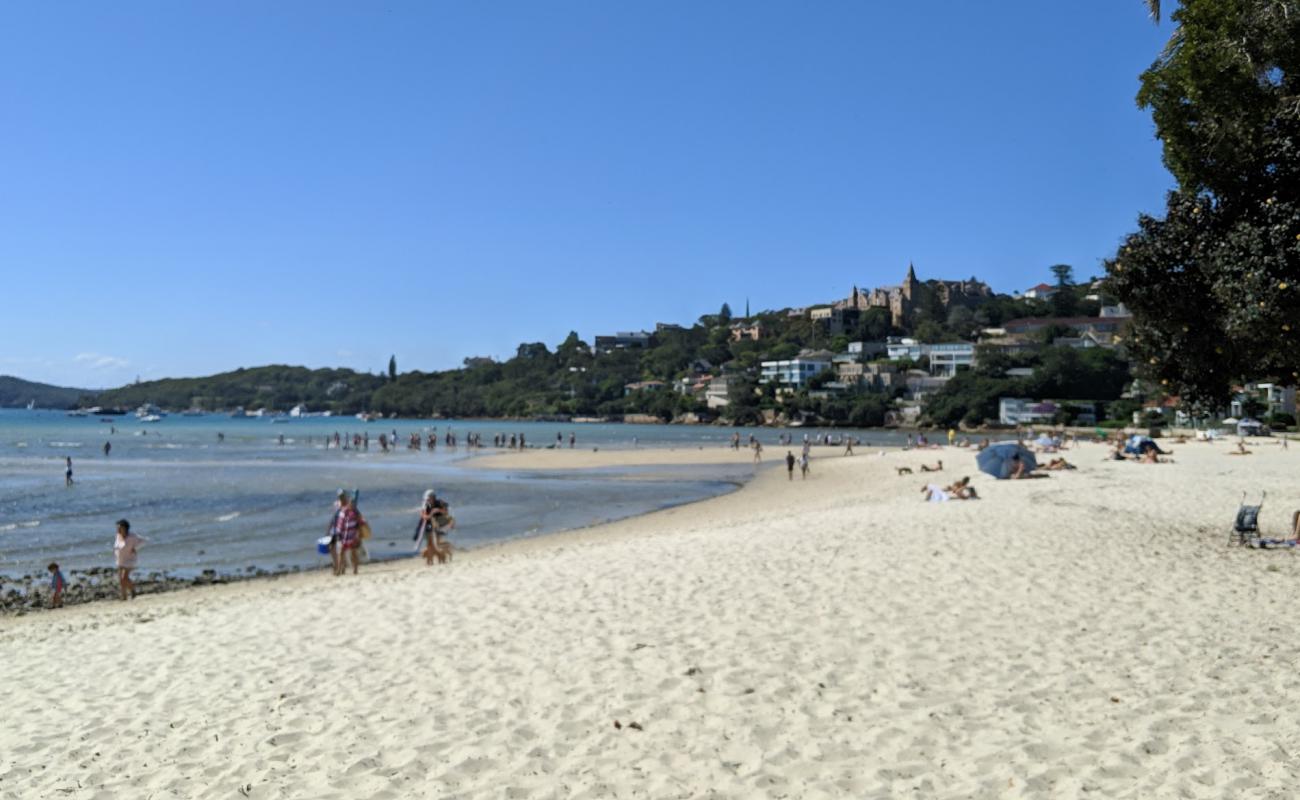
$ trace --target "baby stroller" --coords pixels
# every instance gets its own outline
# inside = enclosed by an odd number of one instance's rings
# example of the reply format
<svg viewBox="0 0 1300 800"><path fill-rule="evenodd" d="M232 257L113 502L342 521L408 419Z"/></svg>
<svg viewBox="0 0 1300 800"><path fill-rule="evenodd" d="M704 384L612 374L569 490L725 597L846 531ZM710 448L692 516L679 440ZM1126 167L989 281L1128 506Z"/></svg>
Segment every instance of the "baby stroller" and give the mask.
<svg viewBox="0 0 1300 800"><path fill-rule="evenodd" d="M1258 519L1266 494L1262 492L1259 503L1255 505L1245 505L1246 492L1243 492L1242 500L1232 529L1230 533L1228 544L1248 545L1260 539Z"/></svg>

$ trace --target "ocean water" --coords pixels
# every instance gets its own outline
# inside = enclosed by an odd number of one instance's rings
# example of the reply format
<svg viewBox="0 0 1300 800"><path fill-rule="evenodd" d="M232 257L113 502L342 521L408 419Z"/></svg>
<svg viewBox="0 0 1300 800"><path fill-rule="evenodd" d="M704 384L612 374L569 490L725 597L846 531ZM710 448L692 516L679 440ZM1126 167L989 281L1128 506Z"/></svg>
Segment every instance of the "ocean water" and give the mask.
<svg viewBox="0 0 1300 800"><path fill-rule="evenodd" d="M577 434L577 448L625 448L635 446L725 447L734 430L723 427L406 420L363 421L340 417L285 420L174 415L150 424L129 417L70 417L59 411L0 410L0 576L40 573L51 559L68 569L110 565L115 520L125 517L149 544L141 553L141 569L187 576L210 568L226 575L258 568L278 570L319 566L328 560L315 552L314 541L325 533L338 487L360 490L359 506L375 534L368 546L373 559L409 557L422 493L431 487L450 503L458 524L453 539L464 546L581 527L722 494L739 486L754 473L749 465L588 470L564 472L482 470L466 466L465 434L479 432L489 453L494 434L523 434L530 447L555 446L557 434ZM369 450L325 448L325 439L334 435L370 434ZM436 431L439 443L435 450L407 450L408 435ZM874 444L895 444L904 436L895 432L859 431L854 434ZM396 432L403 446L384 454L379 448L378 435ZM752 433L774 448L780 431L741 429L744 440ZM74 486L64 486L65 457L73 458ZM459 438L458 449L443 444L449 430ZM822 431L807 430L790 433L817 437Z"/></svg>

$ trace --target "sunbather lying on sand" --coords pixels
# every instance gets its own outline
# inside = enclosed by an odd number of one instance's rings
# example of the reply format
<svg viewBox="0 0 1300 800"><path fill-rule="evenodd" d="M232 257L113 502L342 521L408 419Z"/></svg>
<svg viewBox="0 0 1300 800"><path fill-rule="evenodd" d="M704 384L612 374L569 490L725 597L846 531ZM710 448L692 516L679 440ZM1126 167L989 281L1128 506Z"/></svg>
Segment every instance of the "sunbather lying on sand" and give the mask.
<svg viewBox="0 0 1300 800"><path fill-rule="evenodd" d="M925 472L937 472L943 470L943 463L941 459L933 466L922 464L920 467L920 471Z"/></svg>
<svg viewBox="0 0 1300 800"><path fill-rule="evenodd" d="M1073 470L1078 468L1074 465L1069 463L1062 457L1051 459L1047 464L1040 466L1041 469L1049 471Z"/></svg>
<svg viewBox="0 0 1300 800"><path fill-rule="evenodd" d="M1229 456L1250 455L1254 452L1247 449L1244 442L1238 442L1237 449L1228 453Z"/></svg>
<svg viewBox="0 0 1300 800"><path fill-rule="evenodd" d="M944 489L956 499L978 499L978 495L974 487L970 486L970 476L965 476Z"/></svg>

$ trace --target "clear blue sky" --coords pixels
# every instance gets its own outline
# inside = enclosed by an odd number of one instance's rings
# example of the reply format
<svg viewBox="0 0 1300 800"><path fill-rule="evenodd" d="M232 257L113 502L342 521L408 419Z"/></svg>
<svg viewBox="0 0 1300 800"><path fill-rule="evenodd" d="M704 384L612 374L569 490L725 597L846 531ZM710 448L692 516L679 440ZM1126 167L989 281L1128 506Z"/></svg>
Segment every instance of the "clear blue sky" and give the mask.
<svg viewBox="0 0 1300 800"><path fill-rule="evenodd" d="M0 373L91 388L270 363L382 369L394 353L402 370L452 368L467 354L510 355L517 343L653 326L656 321L689 322L721 306L778 308L840 298L852 287L897 283L912 260L921 278L979 276L1004 292L1037 284L1058 261L1091 276L1142 211L1158 211L1172 180L1161 164L1151 120L1134 105L1138 74L1155 58L1171 27L1152 25L1140 0L948 2L365 2L33 2L0 4L0 272L7 297Z"/></svg>

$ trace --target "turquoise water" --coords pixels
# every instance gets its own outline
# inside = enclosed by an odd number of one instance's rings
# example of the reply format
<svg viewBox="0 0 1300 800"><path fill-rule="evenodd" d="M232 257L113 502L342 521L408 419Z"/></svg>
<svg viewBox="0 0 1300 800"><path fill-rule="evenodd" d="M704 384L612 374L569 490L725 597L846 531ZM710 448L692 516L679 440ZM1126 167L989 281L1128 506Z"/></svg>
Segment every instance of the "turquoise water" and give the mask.
<svg viewBox="0 0 1300 800"><path fill-rule="evenodd" d="M58 411L0 410L0 576L40 572L51 559L70 569L110 565L114 521L125 517L150 544L142 553L142 568L187 576L209 568L228 574L257 567L278 570L321 565L313 542L325 532L337 487L360 489L360 507L375 532L369 548L375 558L408 556L422 492L431 487L450 502L459 525L454 538L464 546L585 526L716 495L735 488L753 474L745 458L732 466L578 471L559 473L470 469L466 465L466 434L479 433L489 453L494 434L523 434L529 447L553 446L559 433L567 449L569 433L576 434L578 448L610 449L636 446L724 448L734 431L719 427L410 420L361 421L354 418L305 418L276 423L268 419L173 415L151 424L127 417L69 417ZM336 431L342 440L353 434L370 434L370 449L335 449L324 444ZM412 432L424 438L437 431L437 449L407 450L404 443ZM856 435L876 444L897 443L901 434L864 430ZM378 436L395 432L402 446L385 454L379 449ZM773 448L782 432L741 430L744 440L752 433ZM73 458L74 486L64 486L64 457ZM443 439L450 430L461 446L449 448ZM798 430L795 438L822 432Z"/></svg>

